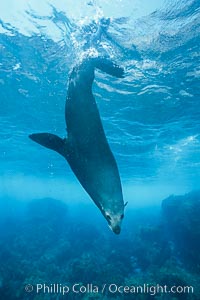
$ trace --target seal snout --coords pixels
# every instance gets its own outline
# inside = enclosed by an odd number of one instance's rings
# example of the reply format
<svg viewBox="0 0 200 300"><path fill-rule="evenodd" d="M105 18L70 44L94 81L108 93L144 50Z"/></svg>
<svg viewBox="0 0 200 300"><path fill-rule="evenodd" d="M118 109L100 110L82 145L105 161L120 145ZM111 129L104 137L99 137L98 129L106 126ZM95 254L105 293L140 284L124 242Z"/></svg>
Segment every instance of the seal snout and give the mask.
<svg viewBox="0 0 200 300"><path fill-rule="evenodd" d="M121 213L120 216L117 215L110 217L111 216L107 214L106 220L107 218L109 228L116 234L119 235L121 231Z"/></svg>
<svg viewBox="0 0 200 300"><path fill-rule="evenodd" d="M112 229L115 234L120 234L121 230L120 226L118 225L113 228Z"/></svg>

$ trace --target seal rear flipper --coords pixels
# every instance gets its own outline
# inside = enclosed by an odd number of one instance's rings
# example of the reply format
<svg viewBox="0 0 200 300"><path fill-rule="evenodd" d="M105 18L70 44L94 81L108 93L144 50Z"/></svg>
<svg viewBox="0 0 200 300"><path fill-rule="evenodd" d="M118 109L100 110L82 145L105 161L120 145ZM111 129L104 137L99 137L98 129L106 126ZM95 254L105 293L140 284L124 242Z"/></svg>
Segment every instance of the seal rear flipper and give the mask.
<svg viewBox="0 0 200 300"><path fill-rule="evenodd" d="M118 78L123 78L124 76L124 68L123 68L119 66L115 63L108 59L103 57L99 57L94 59L95 67L108 74L114 76Z"/></svg>
<svg viewBox="0 0 200 300"><path fill-rule="evenodd" d="M36 134L33 134L29 135L29 138L43 146L53 150L65 157L66 153L66 139L62 139L56 135L49 133L40 133Z"/></svg>

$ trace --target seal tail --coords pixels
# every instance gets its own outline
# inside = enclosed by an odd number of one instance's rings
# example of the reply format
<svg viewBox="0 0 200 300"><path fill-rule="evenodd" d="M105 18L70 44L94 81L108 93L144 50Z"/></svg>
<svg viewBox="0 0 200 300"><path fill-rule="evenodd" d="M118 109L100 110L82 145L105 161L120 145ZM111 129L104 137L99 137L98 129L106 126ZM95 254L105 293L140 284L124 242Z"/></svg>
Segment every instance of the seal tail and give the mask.
<svg viewBox="0 0 200 300"><path fill-rule="evenodd" d="M60 154L65 157L65 153L66 143L66 139L62 139L56 135L48 133L40 133L36 134L33 134L29 135L29 138L32 140L45 147L55 151L59 153Z"/></svg>
<svg viewBox="0 0 200 300"><path fill-rule="evenodd" d="M124 68L121 67L115 63L108 59L103 57L97 57L92 59L95 69L96 68L108 74L118 78L123 78L124 76Z"/></svg>

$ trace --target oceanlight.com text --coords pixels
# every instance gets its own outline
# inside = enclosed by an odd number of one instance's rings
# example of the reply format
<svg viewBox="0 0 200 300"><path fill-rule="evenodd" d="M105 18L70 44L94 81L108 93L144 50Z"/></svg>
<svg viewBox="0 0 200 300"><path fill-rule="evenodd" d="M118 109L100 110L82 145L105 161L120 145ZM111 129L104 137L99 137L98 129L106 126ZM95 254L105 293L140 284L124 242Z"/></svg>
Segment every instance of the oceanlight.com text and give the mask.
<svg viewBox="0 0 200 300"><path fill-rule="evenodd" d="M181 294L193 294L195 289L191 286L170 286L164 285L162 286L158 284L154 285L149 284L137 285L118 285L114 283L108 284L99 285L95 285L91 283L85 285L78 283L72 284L74 285L60 284L57 283L53 284L39 283L34 285L28 283L25 287L25 291L28 293L45 294L56 294L64 296L70 293L75 294L112 294L112 295L116 294L120 295L121 294L148 294L154 296L157 294L170 294L174 295Z"/></svg>

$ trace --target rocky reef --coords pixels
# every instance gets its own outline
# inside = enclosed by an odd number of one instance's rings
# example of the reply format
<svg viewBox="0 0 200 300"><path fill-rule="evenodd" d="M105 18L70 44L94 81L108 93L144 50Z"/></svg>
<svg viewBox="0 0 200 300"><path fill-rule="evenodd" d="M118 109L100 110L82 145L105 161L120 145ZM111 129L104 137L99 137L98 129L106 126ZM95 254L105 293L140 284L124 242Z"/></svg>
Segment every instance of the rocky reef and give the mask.
<svg viewBox="0 0 200 300"><path fill-rule="evenodd" d="M162 207L155 213L154 209L148 211L144 208L140 210L130 212L131 217L126 225L126 232L117 238L111 232L102 230L98 222L90 222L90 217L88 212L87 222L73 215L68 207L63 202L53 199L46 199L34 200L27 205L23 215L7 217L0 225L0 291L1 299L14 300L35 299L33 300L48 299L130 299L147 300L151 299L162 300L174 299L200 300L200 220L199 216L200 200L200 192L194 192L181 196L171 196L162 201ZM133 286L144 286L144 283L148 286L192 286L194 291L190 293L174 293L172 294L152 291L147 293L133 293ZM56 293L54 283L72 287L76 283L78 289L83 286L83 291L86 286L86 292L70 293L63 295ZM52 288L52 293L36 293L35 288L36 284L45 284ZM34 291L26 291L27 284L34 287ZM108 287L113 284L122 288L115 292L115 286ZM126 289L122 291L124 287L132 288L132 293ZM103 285L106 284L106 289L102 292ZM99 291L95 293L95 287L99 287Z"/></svg>
<svg viewBox="0 0 200 300"><path fill-rule="evenodd" d="M183 264L192 271L200 273L200 218L199 214L200 210L200 191L196 191L190 193L183 196L171 196L162 202L162 209L164 222L168 237L173 243L174 249L178 258L185 263Z"/></svg>

